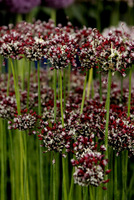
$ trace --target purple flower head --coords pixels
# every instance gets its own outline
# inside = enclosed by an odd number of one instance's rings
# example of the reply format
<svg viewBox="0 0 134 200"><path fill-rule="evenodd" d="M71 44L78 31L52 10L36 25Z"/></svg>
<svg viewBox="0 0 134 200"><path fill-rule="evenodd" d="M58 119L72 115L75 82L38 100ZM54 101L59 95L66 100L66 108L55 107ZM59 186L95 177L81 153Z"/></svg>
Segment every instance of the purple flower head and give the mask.
<svg viewBox="0 0 134 200"><path fill-rule="evenodd" d="M11 12L18 13L27 13L33 8L37 6L41 3L41 0L32 0L26 1L28 0L5 0L4 5L5 3L5 6L7 9L8 10Z"/></svg>
<svg viewBox="0 0 134 200"><path fill-rule="evenodd" d="M67 7L73 3L75 1L73 0L67 0L69 1L65 0L44 0L44 5L50 7L59 9L57 8L63 8Z"/></svg>

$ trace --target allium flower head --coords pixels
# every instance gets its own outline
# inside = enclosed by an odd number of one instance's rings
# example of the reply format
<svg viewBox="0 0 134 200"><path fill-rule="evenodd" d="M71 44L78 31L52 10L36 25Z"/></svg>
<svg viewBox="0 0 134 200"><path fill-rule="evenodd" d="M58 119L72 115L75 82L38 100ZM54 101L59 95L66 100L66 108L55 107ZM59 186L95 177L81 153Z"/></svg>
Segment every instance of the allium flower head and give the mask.
<svg viewBox="0 0 134 200"><path fill-rule="evenodd" d="M99 152L90 150L91 149L85 149L85 150L81 156L76 160L73 159L71 162L72 162L73 166L75 166L75 171L73 175L74 177L74 182L82 186L85 186L92 185L97 187L98 186L102 183L103 183L104 178L105 174L105 167L108 163L108 161L104 159L104 155Z"/></svg>
<svg viewBox="0 0 134 200"><path fill-rule="evenodd" d="M26 13L30 12L31 9L39 5L40 5L41 1L42 0L27 0L29 1L25 0L5 0L4 3L4 4L6 8L7 9L11 12L16 13Z"/></svg>
<svg viewBox="0 0 134 200"><path fill-rule="evenodd" d="M64 8L70 5L75 1L73 0L67 0L69 1L63 0L43 0L43 4L46 6L54 8L58 8L56 9L60 8Z"/></svg>

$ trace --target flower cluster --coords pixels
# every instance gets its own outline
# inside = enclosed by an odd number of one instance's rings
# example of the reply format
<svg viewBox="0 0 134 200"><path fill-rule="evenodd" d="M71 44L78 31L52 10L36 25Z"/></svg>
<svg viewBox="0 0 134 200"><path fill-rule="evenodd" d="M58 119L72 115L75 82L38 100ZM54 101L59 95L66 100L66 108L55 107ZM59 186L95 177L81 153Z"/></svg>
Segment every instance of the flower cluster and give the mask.
<svg viewBox="0 0 134 200"><path fill-rule="evenodd" d="M104 154L100 154L102 153L98 152L95 150L94 151L89 148L87 149L85 149L85 150L80 157L77 158L77 160L72 159L71 161L73 166L75 166L75 170L74 175L73 173L75 183L77 183L80 185L85 186L92 185L96 187L103 183L105 174L106 173L109 171L105 172L105 167L108 163L109 162L105 159L104 158Z"/></svg>
<svg viewBox="0 0 134 200"><path fill-rule="evenodd" d="M21 115L15 115L14 119L12 120L14 121L8 121L9 127L8 125L8 129L18 129L22 131L25 130L27 130L35 128L38 125L36 124L39 117L38 115L37 117L37 114L31 110L29 113L26 113L27 110L24 110L24 113Z"/></svg>

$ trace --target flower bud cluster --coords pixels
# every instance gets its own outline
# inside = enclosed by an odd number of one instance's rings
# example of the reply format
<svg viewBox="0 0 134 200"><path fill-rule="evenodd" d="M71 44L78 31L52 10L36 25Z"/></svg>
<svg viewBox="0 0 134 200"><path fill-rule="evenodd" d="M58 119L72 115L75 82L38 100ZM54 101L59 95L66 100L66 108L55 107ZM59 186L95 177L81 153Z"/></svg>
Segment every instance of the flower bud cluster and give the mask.
<svg viewBox="0 0 134 200"><path fill-rule="evenodd" d="M22 131L25 130L27 130L35 128L38 118L37 114L31 110L29 113L26 113L27 110L25 110L23 111L25 112L20 115L15 115L14 119L12 120L14 121L8 121L8 129L18 129Z"/></svg>
<svg viewBox="0 0 134 200"><path fill-rule="evenodd" d="M109 162L105 159L104 158L104 154L101 153L96 151L97 150L91 150L90 148L86 148L79 158L76 159L78 160L72 159L71 161L73 166L75 166L75 171L73 175L74 177L74 182L82 186L85 186L92 185L96 187L103 183L105 174L105 167L108 163Z"/></svg>

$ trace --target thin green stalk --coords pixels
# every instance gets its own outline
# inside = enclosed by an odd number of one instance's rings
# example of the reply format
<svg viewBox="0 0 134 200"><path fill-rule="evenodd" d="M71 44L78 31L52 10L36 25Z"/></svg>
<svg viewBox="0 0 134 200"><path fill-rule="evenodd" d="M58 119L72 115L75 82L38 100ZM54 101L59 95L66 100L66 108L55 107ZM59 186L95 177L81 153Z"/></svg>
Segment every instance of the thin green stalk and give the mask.
<svg viewBox="0 0 134 200"><path fill-rule="evenodd" d="M71 64L69 64L68 69L68 96L70 92L70 81L71 69Z"/></svg>
<svg viewBox="0 0 134 200"><path fill-rule="evenodd" d="M62 123L63 128L64 126L64 121L63 110L62 97L62 73L60 69L59 73L60 85L60 103L61 113Z"/></svg>
<svg viewBox="0 0 134 200"><path fill-rule="evenodd" d="M15 92L17 104L17 109L19 116L21 112L20 101L19 88L17 84L17 75L15 75L15 72L13 64L12 59L10 59L10 62L12 70L14 81Z"/></svg>
<svg viewBox="0 0 134 200"><path fill-rule="evenodd" d="M57 75L57 71L58 70L54 69L54 120L56 123L56 85Z"/></svg>
<svg viewBox="0 0 134 200"><path fill-rule="evenodd" d="M117 176L118 172L118 168L117 157L115 153L114 160L114 199L117 200L118 200L118 177Z"/></svg>
<svg viewBox="0 0 134 200"><path fill-rule="evenodd" d="M40 185L39 183L40 190L41 200L45 199L44 198L44 191L43 193L44 189L43 191L44 186L43 177L43 166L42 151L40 147L39 146L40 150L39 148L40 157L39 155L40 169ZM41 93L40 78L40 65L39 60L37 65L38 79L38 114L41 115Z"/></svg>
<svg viewBox="0 0 134 200"><path fill-rule="evenodd" d="M4 141L5 143L4 138L4 134L5 134L3 130L3 121L4 120L0 119L0 124L1 132L0 136L1 140L0 138L1 144L1 187L0 185L1 191L1 195L0 193L1 200L5 200L5 169L4 154L4 144L5 146Z"/></svg>
<svg viewBox="0 0 134 200"><path fill-rule="evenodd" d="M30 199L29 194L29 183L28 172L28 168L27 153L27 134L29 133L26 132L22 133L24 134L24 138L25 152L25 156L24 154L25 158L24 160L25 168L25 200L29 200Z"/></svg>
<svg viewBox="0 0 134 200"><path fill-rule="evenodd" d="M81 109L80 114L82 114L85 100L85 95L86 89L87 79L87 75L88 73L86 71L86 75L84 83L83 94L82 98Z"/></svg>
<svg viewBox="0 0 134 200"><path fill-rule="evenodd" d="M107 92L106 107L107 112L106 113L106 120L105 135L105 146L107 150L106 151L106 156L108 159L108 132L109 120L109 116L110 102L110 97L111 87L111 83L112 75L111 70L109 70L108 75L108 81Z"/></svg>
<svg viewBox="0 0 134 200"><path fill-rule="evenodd" d="M15 176L14 161L13 146L13 142L12 133L10 129L9 132L9 137L10 151L9 159L10 163L11 178L11 199L14 200L15 200Z"/></svg>
<svg viewBox="0 0 134 200"><path fill-rule="evenodd" d="M24 198L24 170L23 172L24 168L24 165L23 167L24 161L23 163L24 159L24 152L23 139L21 133L21 131L17 130L19 131L17 131L19 135L20 147L20 180L21 186L20 184L21 190L21 200L25 199Z"/></svg>
<svg viewBox="0 0 134 200"><path fill-rule="evenodd" d="M75 170L74 171L74 166L72 170L71 183L69 193L69 200L73 200L73 193L74 185L74 181L73 174Z"/></svg>
<svg viewBox="0 0 134 200"><path fill-rule="evenodd" d="M93 186L89 185L89 188L90 200L94 200L95 199L94 196L93 190Z"/></svg>
<svg viewBox="0 0 134 200"><path fill-rule="evenodd" d="M28 75L27 86L27 109L29 109L29 100L30 86L30 79L31 65L31 61L29 61L28 71Z"/></svg>
<svg viewBox="0 0 134 200"><path fill-rule="evenodd" d="M90 94L91 85L93 76L93 68L92 68L90 69L89 70L89 74L88 83L87 94L87 98L89 98Z"/></svg>
<svg viewBox="0 0 134 200"><path fill-rule="evenodd" d="M40 79L40 64L38 60L37 70L38 76L38 114L41 115L41 92Z"/></svg>
<svg viewBox="0 0 134 200"><path fill-rule="evenodd" d="M39 163L40 159L40 150L38 138L36 140L36 165L37 173L36 171L37 175L37 196L38 200L42 200L41 197L41 188L40 173L40 161Z"/></svg>
<svg viewBox="0 0 134 200"><path fill-rule="evenodd" d="M66 69L64 67L63 72L63 82L64 96L64 112L66 108Z"/></svg>
<svg viewBox="0 0 134 200"><path fill-rule="evenodd" d="M123 76L121 76L121 103L123 100Z"/></svg>
<svg viewBox="0 0 134 200"><path fill-rule="evenodd" d="M66 180L66 167L65 160L64 159L66 158L62 157L62 162L63 176L63 190L64 200L68 200L67 195L67 186L66 183L67 185ZM60 103L61 113L62 123L62 127L64 127L64 119L63 112L62 97L62 73L60 69L59 73L60 85Z"/></svg>
<svg viewBox="0 0 134 200"><path fill-rule="evenodd" d="M53 166L52 172L53 170L53 200L56 200L56 163L52 164L53 165L52 168ZM56 159L54 155L53 157L53 160Z"/></svg>
<svg viewBox="0 0 134 200"><path fill-rule="evenodd" d="M130 68L129 77L129 91L128 104L128 117L130 117L130 113L131 103L131 85L132 71L132 67Z"/></svg>
<svg viewBox="0 0 134 200"><path fill-rule="evenodd" d="M109 146L108 153L108 157L110 158L108 164L108 168L112 170L111 171L109 175L108 176L108 177L110 180L108 184L108 199L113 199L113 184L114 186L113 181L114 180L113 173L113 149L110 147Z"/></svg>
<svg viewBox="0 0 134 200"><path fill-rule="evenodd" d="M127 151L123 151L122 154L122 200L127 200L127 173L126 169L127 163L126 161L127 157L125 157L129 155L127 155Z"/></svg>
<svg viewBox="0 0 134 200"><path fill-rule="evenodd" d="M109 69L108 76L108 81L107 92L106 107L106 112L107 110L106 115L106 119L105 134L105 141L106 153L105 153L107 160L108 158L108 133L109 121L109 117L110 103L110 99L111 85L112 74L111 69ZM108 190L105 194L106 200L108 195ZM108 168L107 164L106 166L106 170ZM106 178L107 180L107 175ZM107 183L106 186L107 188Z"/></svg>
<svg viewBox="0 0 134 200"><path fill-rule="evenodd" d="M88 187L86 186L84 187L83 188L83 200L87 200L88 198Z"/></svg>
<svg viewBox="0 0 134 200"><path fill-rule="evenodd" d="M26 61L23 57L22 71L22 90L24 90L25 86L25 65Z"/></svg>
<svg viewBox="0 0 134 200"><path fill-rule="evenodd" d="M94 82L92 78L91 87L91 97L93 100L94 96Z"/></svg>
<svg viewBox="0 0 134 200"><path fill-rule="evenodd" d="M100 98L100 102L102 102L102 82L101 71L101 67L99 65L99 72L100 70L99 75L99 88L100 86L99 90Z"/></svg>
<svg viewBox="0 0 134 200"><path fill-rule="evenodd" d="M51 18L54 22L56 26L56 9L51 9Z"/></svg>
<svg viewBox="0 0 134 200"><path fill-rule="evenodd" d="M8 65L8 75L7 88L7 96L9 96L9 92L10 80L11 72L9 64Z"/></svg>

